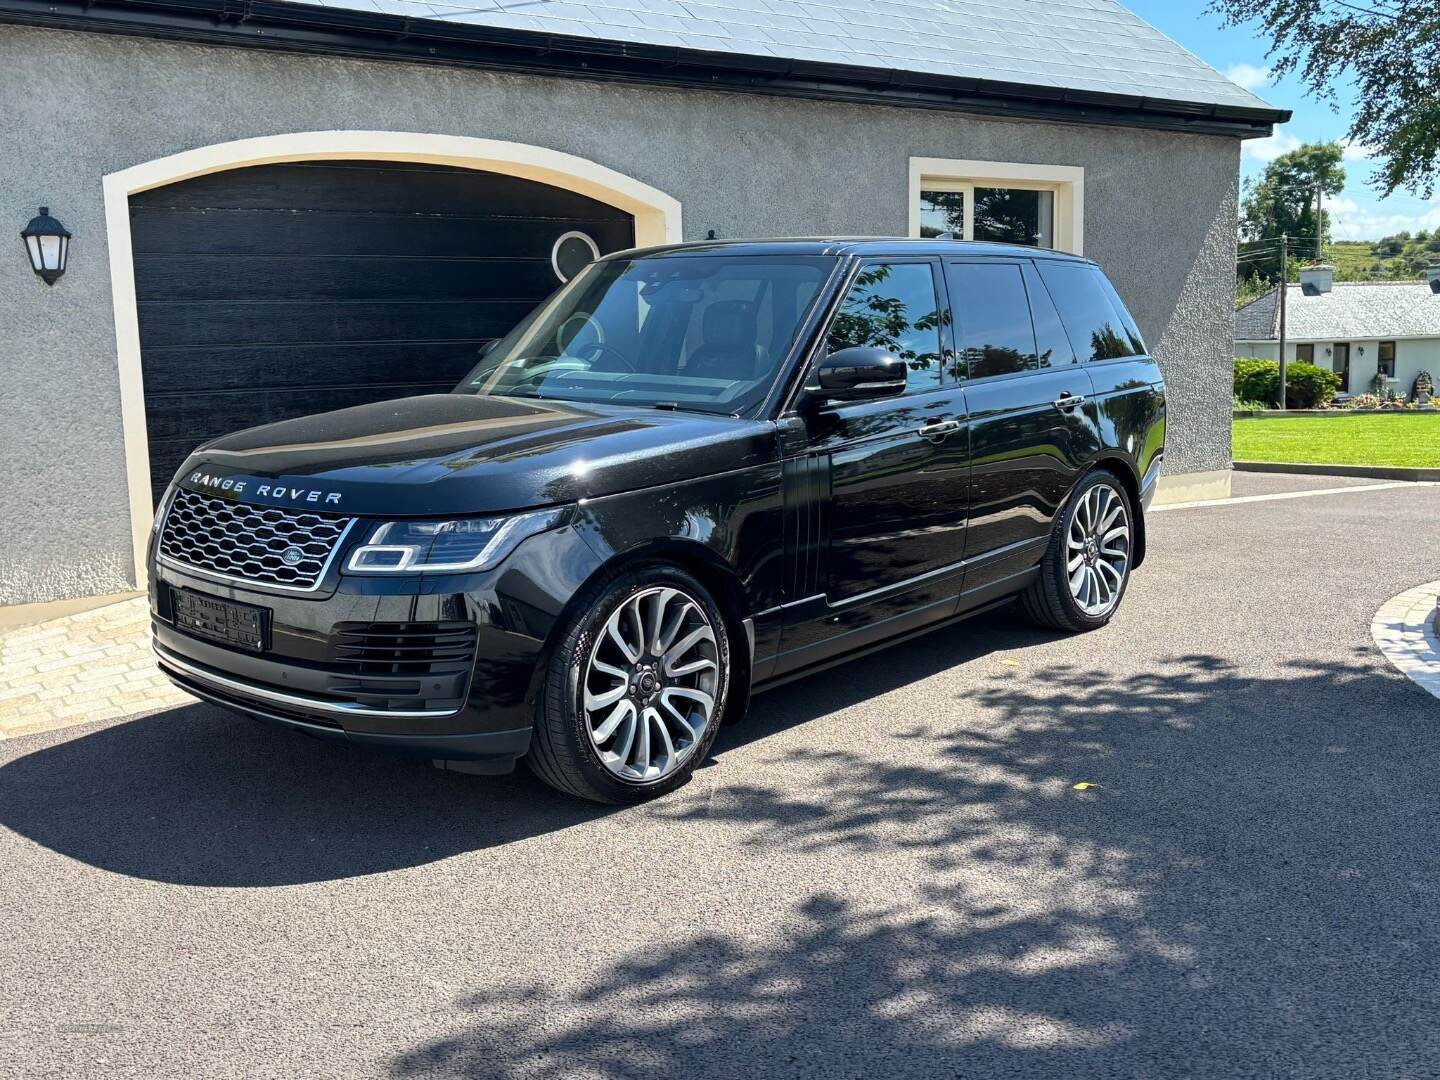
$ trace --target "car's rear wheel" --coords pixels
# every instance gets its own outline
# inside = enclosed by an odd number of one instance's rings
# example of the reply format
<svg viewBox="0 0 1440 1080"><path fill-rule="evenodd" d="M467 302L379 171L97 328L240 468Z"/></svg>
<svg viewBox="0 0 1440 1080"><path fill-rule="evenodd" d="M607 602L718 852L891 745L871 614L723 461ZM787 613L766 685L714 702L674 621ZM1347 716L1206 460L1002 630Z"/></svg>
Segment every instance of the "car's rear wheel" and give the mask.
<svg viewBox="0 0 1440 1080"><path fill-rule="evenodd" d="M1088 475L1076 488L1057 519L1038 576L1021 596L1021 606L1031 619L1045 626L1082 632L1105 625L1118 609L1129 581L1134 541L1133 506L1125 486L1110 471L1098 470Z"/></svg>
<svg viewBox="0 0 1440 1080"><path fill-rule="evenodd" d="M725 619L714 599L700 582L677 567L651 563L588 589L550 658L528 764L541 779L567 793L601 802L632 803L655 797L682 785L710 749L724 711L730 676L730 644Z"/></svg>

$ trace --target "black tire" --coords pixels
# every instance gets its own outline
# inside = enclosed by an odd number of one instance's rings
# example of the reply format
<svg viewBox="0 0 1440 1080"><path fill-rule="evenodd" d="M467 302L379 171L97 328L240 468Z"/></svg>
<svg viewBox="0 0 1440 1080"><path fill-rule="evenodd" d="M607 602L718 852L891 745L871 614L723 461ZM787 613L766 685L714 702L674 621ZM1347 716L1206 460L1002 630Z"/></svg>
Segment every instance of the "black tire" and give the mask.
<svg viewBox="0 0 1440 1080"><path fill-rule="evenodd" d="M1129 583L1135 540L1135 517L1133 505L1125 485L1109 470L1097 469L1089 474L1076 486L1061 513L1057 515L1037 577L1019 597L1019 605L1029 619L1045 627L1075 632L1094 630L1107 624L1118 609ZM1067 538L1086 498L1094 489L1104 486L1120 500L1130 532L1126 547L1127 554L1117 592L1107 609L1099 613L1086 612L1074 595L1069 583Z"/></svg>
<svg viewBox="0 0 1440 1080"><path fill-rule="evenodd" d="M538 778L561 792L592 801L611 804L635 804L667 794L686 783L697 766L707 757L727 708L732 669L730 633L719 605L700 581L679 568L663 562L638 565L588 587L577 600L573 614L549 656L527 765ZM583 676L608 618L629 601L658 587L677 588L702 610L714 635L717 667L713 710L707 726L678 767L657 780L644 781L624 779L606 766L593 742L584 707Z"/></svg>

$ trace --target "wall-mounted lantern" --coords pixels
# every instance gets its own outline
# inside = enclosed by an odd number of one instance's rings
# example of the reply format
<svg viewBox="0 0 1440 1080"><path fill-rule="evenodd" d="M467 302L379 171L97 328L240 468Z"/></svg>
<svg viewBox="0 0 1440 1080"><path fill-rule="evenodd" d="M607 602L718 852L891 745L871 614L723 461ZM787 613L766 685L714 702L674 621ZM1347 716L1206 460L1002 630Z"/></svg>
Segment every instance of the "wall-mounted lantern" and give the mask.
<svg viewBox="0 0 1440 1080"><path fill-rule="evenodd" d="M48 207L40 207L38 216L34 217L21 233L34 272L49 285L53 285L65 272L71 235L58 220L50 216Z"/></svg>

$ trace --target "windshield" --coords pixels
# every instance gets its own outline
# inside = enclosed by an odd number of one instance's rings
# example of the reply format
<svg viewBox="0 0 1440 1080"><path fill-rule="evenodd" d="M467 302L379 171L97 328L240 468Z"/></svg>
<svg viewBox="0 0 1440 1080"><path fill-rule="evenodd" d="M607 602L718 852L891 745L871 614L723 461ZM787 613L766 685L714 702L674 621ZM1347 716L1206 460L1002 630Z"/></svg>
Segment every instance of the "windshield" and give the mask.
<svg viewBox="0 0 1440 1080"><path fill-rule="evenodd" d="M763 400L792 344L801 321L835 263L834 258L790 255L737 257L709 254L604 261L591 264L492 348L455 391L463 393L671 407L728 414L740 413Z"/></svg>

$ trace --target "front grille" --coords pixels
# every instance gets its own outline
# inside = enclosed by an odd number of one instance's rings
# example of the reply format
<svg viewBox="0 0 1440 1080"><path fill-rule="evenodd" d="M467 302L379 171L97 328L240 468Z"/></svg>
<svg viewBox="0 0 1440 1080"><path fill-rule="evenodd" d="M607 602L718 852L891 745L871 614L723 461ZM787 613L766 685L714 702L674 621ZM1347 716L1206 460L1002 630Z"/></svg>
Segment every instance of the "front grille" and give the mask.
<svg viewBox="0 0 1440 1080"><path fill-rule="evenodd" d="M160 537L159 552L170 561L208 573L292 591L312 591L317 587L353 519L334 515L232 502L183 489L177 489Z"/></svg>
<svg viewBox="0 0 1440 1080"><path fill-rule="evenodd" d="M466 673L474 661L477 638L475 625L465 622L430 622L426 623L339 623L334 628L331 650L334 663L359 675L429 675Z"/></svg>

